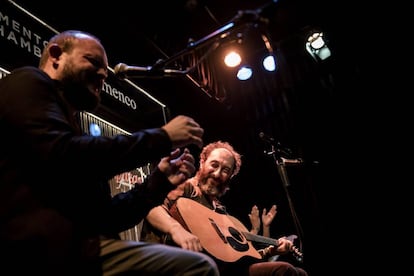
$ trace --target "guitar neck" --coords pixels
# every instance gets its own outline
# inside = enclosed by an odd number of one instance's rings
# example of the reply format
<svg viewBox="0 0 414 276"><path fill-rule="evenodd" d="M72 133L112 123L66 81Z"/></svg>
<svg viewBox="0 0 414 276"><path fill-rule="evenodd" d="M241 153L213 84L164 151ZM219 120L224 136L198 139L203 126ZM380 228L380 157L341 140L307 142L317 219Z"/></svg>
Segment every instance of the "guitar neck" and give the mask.
<svg viewBox="0 0 414 276"><path fill-rule="evenodd" d="M246 232L242 232L246 239L250 241L258 242L269 245L272 245L278 248L279 244L278 240L267 237L262 236L253 234L245 231ZM294 255L297 261L302 262L303 260L303 255L299 250L299 249L294 246L292 246L291 251ZM296 235L290 235L285 238L293 242L297 237Z"/></svg>
<svg viewBox="0 0 414 276"><path fill-rule="evenodd" d="M275 247L279 246L279 244L278 240L267 237L262 236L250 233L251 232L242 232L242 233L246 238L247 240L257 242L266 244L275 246Z"/></svg>

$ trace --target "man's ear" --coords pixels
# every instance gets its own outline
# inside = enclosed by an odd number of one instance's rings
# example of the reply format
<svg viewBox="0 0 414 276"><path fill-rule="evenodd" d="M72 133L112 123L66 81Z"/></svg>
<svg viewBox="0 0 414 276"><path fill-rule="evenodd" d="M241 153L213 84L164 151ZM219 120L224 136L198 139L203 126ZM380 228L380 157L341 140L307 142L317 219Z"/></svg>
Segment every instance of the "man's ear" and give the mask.
<svg viewBox="0 0 414 276"><path fill-rule="evenodd" d="M48 49L50 57L54 58L58 58L62 53L62 49L57 45L59 44L53 43L54 44L50 45Z"/></svg>

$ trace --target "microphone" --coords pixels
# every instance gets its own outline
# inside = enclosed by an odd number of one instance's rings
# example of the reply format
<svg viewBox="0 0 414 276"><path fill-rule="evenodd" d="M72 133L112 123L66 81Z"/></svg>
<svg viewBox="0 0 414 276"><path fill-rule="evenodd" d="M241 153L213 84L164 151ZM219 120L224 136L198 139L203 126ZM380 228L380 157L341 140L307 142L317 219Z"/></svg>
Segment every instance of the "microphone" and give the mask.
<svg viewBox="0 0 414 276"><path fill-rule="evenodd" d="M273 145L275 142L274 138L271 137L267 135L264 132L260 132L259 135L260 138L264 141L268 143Z"/></svg>
<svg viewBox="0 0 414 276"><path fill-rule="evenodd" d="M281 157L281 159L284 165L298 165L303 163L304 161L300 158L293 159L289 159Z"/></svg>
<svg viewBox="0 0 414 276"><path fill-rule="evenodd" d="M282 147L280 143L275 140L274 138L267 135L263 132L260 132L259 135L260 138L266 143L272 146L273 149L274 147L274 150L286 156L290 156L292 155L292 151L288 148L284 147Z"/></svg>
<svg viewBox="0 0 414 276"><path fill-rule="evenodd" d="M156 69L151 66L144 67L136 66L130 66L123 63L118 63L114 68L115 76L121 79L130 78L154 77L160 77L181 76L186 74L188 72L179 70L158 68Z"/></svg>

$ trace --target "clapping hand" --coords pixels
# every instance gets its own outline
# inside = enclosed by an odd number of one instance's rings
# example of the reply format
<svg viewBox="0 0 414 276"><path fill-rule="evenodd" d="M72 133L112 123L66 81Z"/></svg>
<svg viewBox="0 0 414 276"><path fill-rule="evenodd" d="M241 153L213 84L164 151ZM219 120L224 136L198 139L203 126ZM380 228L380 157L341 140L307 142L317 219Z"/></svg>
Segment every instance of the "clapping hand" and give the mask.
<svg viewBox="0 0 414 276"><path fill-rule="evenodd" d="M263 210L261 218L262 218L263 227L269 227L273 220L276 215L277 211L277 207L276 205L272 205L271 209L267 212L267 210L265 207Z"/></svg>
<svg viewBox="0 0 414 276"><path fill-rule="evenodd" d="M195 160L193 156L188 149L184 149L181 153L181 149L175 149L170 155L161 159L158 165L159 170L163 172L167 176L169 181L174 185L178 185L182 183L190 177L192 176L195 171L195 165L194 167Z"/></svg>

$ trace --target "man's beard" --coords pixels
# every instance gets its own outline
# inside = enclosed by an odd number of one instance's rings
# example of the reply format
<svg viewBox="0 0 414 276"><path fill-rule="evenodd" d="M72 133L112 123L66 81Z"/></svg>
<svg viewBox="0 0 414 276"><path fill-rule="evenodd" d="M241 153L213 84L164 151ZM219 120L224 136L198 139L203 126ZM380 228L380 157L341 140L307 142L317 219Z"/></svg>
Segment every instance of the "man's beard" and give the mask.
<svg viewBox="0 0 414 276"><path fill-rule="evenodd" d="M85 80L88 78L87 73L84 72L81 74L72 71L70 66L66 66L63 73L63 77L61 80L63 87L63 94L65 98L74 109L80 111L93 111L97 107L100 102L100 97L96 96L93 91L89 89Z"/></svg>
<svg viewBox="0 0 414 276"><path fill-rule="evenodd" d="M223 195L227 190L227 186L223 184L221 184L218 186L213 185L208 182L209 177L207 176L205 176L200 178L200 187L204 194L211 196L219 197Z"/></svg>
<svg viewBox="0 0 414 276"><path fill-rule="evenodd" d="M216 197L220 196L221 192L217 189L218 188L212 185L210 185L206 183L207 184L204 184L203 188L202 188L205 194L209 195L210 196L218 196Z"/></svg>

